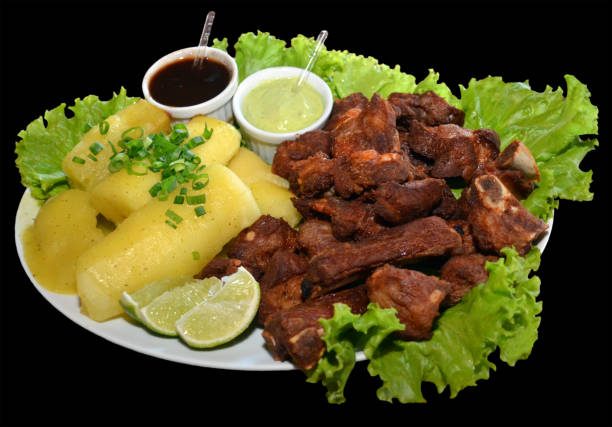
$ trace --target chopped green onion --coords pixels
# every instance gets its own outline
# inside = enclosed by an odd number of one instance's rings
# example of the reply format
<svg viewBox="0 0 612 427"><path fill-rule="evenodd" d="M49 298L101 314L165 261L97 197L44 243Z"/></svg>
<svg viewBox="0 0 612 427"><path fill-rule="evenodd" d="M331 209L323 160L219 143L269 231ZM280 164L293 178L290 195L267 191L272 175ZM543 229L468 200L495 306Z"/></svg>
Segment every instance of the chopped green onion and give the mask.
<svg viewBox="0 0 612 427"><path fill-rule="evenodd" d="M176 195L174 199L174 204L182 204L184 203L185 197L180 195Z"/></svg>
<svg viewBox="0 0 612 427"><path fill-rule="evenodd" d="M98 160L94 155L90 154L89 153L88 158L89 158L93 161L97 162Z"/></svg>
<svg viewBox="0 0 612 427"><path fill-rule="evenodd" d="M194 260L198 260L200 259L200 255L198 251L193 251L192 254Z"/></svg>
<svg viewBox="0 0 612 427"><path fill-rule="evenodd" d="M120 152L110 158L109 169L112 173L117 172L122 169L123 169L130 160L126 152Z"/></svg>
<svg viewBox="0 0 612 427"><path fill-rule="evenodd" d="M165 212L166 217L167 216L177 224L179 224L181 221L182 223L183 218L181 217L173 211L169 209Z"/></svg>
<svg viewBox="0 0 612 427"><path fill-rule="evenodd" d="M103 121L103 122L99 124L99 131L101 135L105 135L108 131L110 126L108 122L107 121Z"/></svg>
<svg viewBox="0 0 612 427"><path fill-rule="evenodd" d="M204 207L203 206L199 206L194 209L196 215L199 217L207 213Z"/></svg>
<svg viewBox="0 0 612 427"><path fill-rule="evenodd" d="M141 161L138 161L134 162L129 162L126 166L126 167L128 174L133 175L142 176L147 174L147 164ZM144 168L144 171L140 172L137 171L132 168L135 166L139 166Z"/></svg>
<svg viewBox="0 0 612 427"><path fill-rule="evenodd" d="M191 149L203 144L205 142L204 138L200 136L197 136L193 138L187 143L188 148Z"/></svg>
<svg viewBox="0 0 612 427"><path fill-rule="evenodd" d="M149 194L150 193L152 197L156 197L161 190L162 188L161 182L158 182L152 186L149 190Z"/></svg>
<svg viewBox="0 0 612 427"><path fill-rule="evenodd" d="M188 205L194 205L201 204L205 203L206 199L205 194L201 194L201 195L192 196L188 196L186 197Z"/></svg>
<svg viewBox="0 0 612 427"><path fill-rule="evenodd" d="M121 134L121 138L123 139L131 132L135 130L139 130L140 131L140 135L136 138L141 138L144 134L144 128L140 126L136 126L126 130Z"/></svg>
<svg viewBox="0 0 612 427"><path fill-rule="evenodd" d="M80 164L85 164L85 160L80 157L76 156L75 155L72 159L72 162Z"/></svg>
<svg viewBox="0 0 612 427"><path fill-rule="evenodd" d="M109 144L113 152L113 154L117 154L117 151L113 144L110 140L107 140L107 141Z"/></svg>
<svg viewBox="0 0 612 427"><path fill-rule="evenodd" d="M208 130L207 125L205 122L205 129L203 135L206 140L210 139L212 135L213 131L213 128L209 129Z"/></svg>
<svg viewBox="0 0 612 427"><path fill-rule="evenodd" d="M175 224L172 222L168 220L167 220L164 222L170 226L175 229L177 228L176 224Z"/></svg>
<svg viewBox="0 0 612 427"><path fill-rule="evenodd" d="M180 190L180 194L183 195L187 194L187 190L188 191L186 187L182 187Z"/></svg>
<svg viewBox="0 0 612 427"><path fill-rule="evenodd" d="M99 142L97 141L89 147L89 149L93 155L97 155L98 153L104 149L103 145Z"/></svg>

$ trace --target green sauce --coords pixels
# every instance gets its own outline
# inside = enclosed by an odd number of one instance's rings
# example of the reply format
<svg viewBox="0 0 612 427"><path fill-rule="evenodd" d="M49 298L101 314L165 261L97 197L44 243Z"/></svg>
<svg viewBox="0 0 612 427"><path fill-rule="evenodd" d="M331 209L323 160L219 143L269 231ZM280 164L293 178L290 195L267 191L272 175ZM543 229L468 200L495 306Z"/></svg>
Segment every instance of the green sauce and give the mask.
<svg viewBox="0 0 612 427"><path fill-rule="evenodd" d="M250 92L245 98L242 109L246 120L256 127L263 130L276 133L294 132L309 126L322 116L324 109L324 103L321 95L308 83L303 84L297 91L292 91L298 78L293 76L292 78L281 78L265 81Z"/></svg>

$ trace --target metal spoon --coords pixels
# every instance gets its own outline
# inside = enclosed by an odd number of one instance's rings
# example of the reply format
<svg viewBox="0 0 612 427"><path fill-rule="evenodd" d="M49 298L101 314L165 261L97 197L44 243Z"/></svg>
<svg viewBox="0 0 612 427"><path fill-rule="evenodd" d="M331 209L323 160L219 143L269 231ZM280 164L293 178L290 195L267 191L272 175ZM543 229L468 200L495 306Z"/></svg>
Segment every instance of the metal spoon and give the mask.
<svg viewBox="0 0 612 427"><path fill-rule="evenodd" d="M322 30L319 34L316 40L316 44L312 52L308 63L306 67L302 72L298 81L294 88L294 91L297 91L306 81L308 77L309 73L312 69L320 53L328 34L327 30Z"/></svg>
<svg viewBox="0 0 612 427"><path fill-rule="evenodd" d="M215 15L215 11L211 11L207 14L203 29L198 47L203 48L198 50L198 52L195 57L194 64L195 67L199 67L204 59L207 58L206 51L207 46L213 23Z"/></svg>

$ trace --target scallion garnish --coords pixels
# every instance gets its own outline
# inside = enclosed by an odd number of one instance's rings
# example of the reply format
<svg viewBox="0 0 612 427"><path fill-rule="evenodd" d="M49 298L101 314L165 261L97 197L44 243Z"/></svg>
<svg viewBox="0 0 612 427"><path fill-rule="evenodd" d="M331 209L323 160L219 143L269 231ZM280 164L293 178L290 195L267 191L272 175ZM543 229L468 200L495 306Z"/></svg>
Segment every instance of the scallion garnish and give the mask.
<svg viewBox="0 0 612 427"><path fill-rule="evenodd" d="M75 155L72 159L72 162L79 164L85 164L86 161L80 157L76 156Z"/></svg>
<svg viewBox="0 0 612 427"><path fill-rule="evenodd" d="M189 205L193 205L204 204L206 200L205 194L199 194L201 195L191 196L187 196L186 198L187 202Z"/></svg>
<svg viewBox="0 0 612 427"><path fill-rule="evenodd" d="M89 147L90 152L94 155L96 155L105 148L103 146L100 142L96 141Z"/></svg>
<svg viewBox="0 0 612 427"><path fill-rule="evenodd" d="M94 155L90 154L89 153L88 158L91 159L93 161L97 162L98 160Z"/></svg>
<svg viewBox="0 0 612 427"><path fill-rule="evenodd" d="M166 217L167 216L178 225L181 221L182 223L183 218L177 214L173 211L169 209L165 212Z"/></svg>
<svg viewBox="0 0 612 427"><path fill-rule="evenodd" d="M176 224L175 224L172 222L168 220L167 220L164 222L170 226L175 229L177 228Z"/></svg>
<svg viewBox="0 0 612 427"><path fill-rule="evenodd" d="M140 134L140 135L135 138L142 138L142 137L144 134L144 128L140 126L136 126L131 128L130 128L121 133L121 138L123 139L127 137L129 133L130 133L135 130L138 130Z"/></svg>
<svg viewBox="0 0 612 427"><path fill-rule="evenodd" d="M99 131L101 135L103 135L107 134L110 126L108 122L107 121L103 121L103 122L99 124Z"/></svg>
<svg viewBox="0 0 612 427"><path fill-rule="evenodd" d="M170 194L181 186L191 181L191 189L198 190L205 188L209 181L208 174L200 173L204 168L201 158L194 153L192 149L204 143L211 137L213 129L209 129L206 125L202 136L196 136L190 139L188 128L183 124L176 124L168 134L161 132L144 136L144 129L140 127L133 127L122 132L120 140L116 142L120 152L111 141L107 141L113 152L108 167L111 172L115 173L125 168L130 175L146 175L149 170L161 174L161 181L149 188L149 193L160 200L167 200ZM195 210L198 216L204 215L206 211L202 205L206 202L205 194L187 196L188 187L181 187L180 196L174 196L174 204L181 204L200 205ZM104 147L99 143L95 143L90 148L91 153L98 154ZM182 219L178 215L169 222L175 227ZM101 124L101 132L109 126ZM166 214L174 214L170 209Z"/></svg>
<svg viewBox="0 0 612 427"><path fill-rule="evenodd" d="M208 130L207 125L205 122L205 129L203 135L206 140L210 139L212 135L213 131L213 128L209 129Z"/></svg>
<svg viewBox="0 0 612 427"><path fill-rule="evenodd" d="M200 255L198 251L193 251L192 254L194 260L198 260L200 259Z"/></svg>
<svg viewBox="0 0 612 427"><path fill-rule="evenodd" d="M197 206L194 210L196 215L199 217L207 213L204 207L200 205L201 206Z"/></svg>

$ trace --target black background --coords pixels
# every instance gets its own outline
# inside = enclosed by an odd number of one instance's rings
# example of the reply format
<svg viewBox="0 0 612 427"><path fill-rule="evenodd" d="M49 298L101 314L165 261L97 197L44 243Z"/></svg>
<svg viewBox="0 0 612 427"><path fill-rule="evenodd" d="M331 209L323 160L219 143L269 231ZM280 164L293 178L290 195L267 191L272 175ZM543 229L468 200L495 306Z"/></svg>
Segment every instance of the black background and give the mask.
<svg viewBox="0 0 612 427"><path fill-rule="evenodd" d="M585 425L610 423L611 336L610 213L610 7L609 3L474 3L300 2L293 3L237 2L109 2L80 3L2 2L2 130L4 189L5 236L1 290L2 423L9 425L221 425L335 425L434 424ZM241 32L263 30L287 41L299 33L315 37L322 28L330 31L326 47L370 56L422 79L432 67L457 95L459 84L467 85L471 77L503 76L506 81L527 81L539 92L548 85L565 89L564 74L573 74L590 88L593 103L599 107L600 147L586 157L581 167L594 170L594 202L561 202L538 275L542 280L541 299L544 305L538 340L529 359L511 368L500 362L490 379L464 390L454 400L426 385L427 404L407 405L378 401L375 395L379 380L368 375L365 363L358 363L347 384L345 405L327 405L322 386L306 383L302 372L242 372L199 368L160 360L124 349L84 330L51 307L29 282L20 265L13 242L14 215L23 190L14 164L17 133L46 110L92 93L106 100L123 85L131 96L141 96L141 79L149 65L168 52L197 44L206 11L217 11L212 37L228 37L231 47Z"/></svg>

